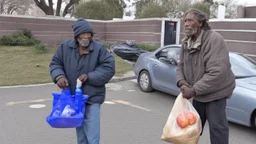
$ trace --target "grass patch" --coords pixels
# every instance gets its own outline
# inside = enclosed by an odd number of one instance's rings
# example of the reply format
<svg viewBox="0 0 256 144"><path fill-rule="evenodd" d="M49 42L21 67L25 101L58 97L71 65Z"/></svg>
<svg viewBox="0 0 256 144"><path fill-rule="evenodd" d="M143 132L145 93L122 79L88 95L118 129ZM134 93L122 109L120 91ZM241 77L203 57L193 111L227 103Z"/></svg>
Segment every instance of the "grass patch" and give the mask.
<svg viewBox="0 0 256 144"><path fill-rule="evenodd" d="M132 70L133 68L134 67L130 64L126 62L122 59L116 55L112 53L115 58L116 67L116 71L115 76L121 77L119 76L121 76L125 73Z"/></svg>
<svg viewBox="0 0 256 144"><path fill-rule="evenodd" d="M49 63L52 56L52 53L41 54L39 55L34 52L34 48L33 47L13 46L1 46L0 49L0 59L1 59L0 63L1 67L0 72L1 73L0 77L1 81L0 82L0 86L20 85L27 84L34 84L51 82L51 79L49 75Z"/></svg>
<svg viewBox="0 0 256 144"><path fill-rule="evenodd" d="M0 60L1 58L0 65L1 65L0 72L0 86L23 85L28 84L32 84L47 83L52 82L50 75L49 68L49 64L55 49L51 49L46 53L40 53L35 52L35 46L0 46ZM127 63L117 56L114 56L116 61L116 75L114 76L121 76L125 73L131 70L132 70L132 65L131 65ZM40 47L39 50L43 50Z"/></svg>

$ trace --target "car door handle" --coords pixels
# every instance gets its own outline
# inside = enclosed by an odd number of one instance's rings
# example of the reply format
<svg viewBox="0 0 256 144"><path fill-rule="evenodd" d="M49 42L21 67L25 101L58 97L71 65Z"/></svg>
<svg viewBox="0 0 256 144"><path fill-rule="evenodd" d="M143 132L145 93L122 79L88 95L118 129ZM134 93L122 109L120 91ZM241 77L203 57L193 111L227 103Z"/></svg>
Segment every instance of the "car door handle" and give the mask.
<svg viewBox="0 0 256 144"><path fill-rule="evenodd" d="M154 66L157 66L157 64L154 64Z"/></svg>

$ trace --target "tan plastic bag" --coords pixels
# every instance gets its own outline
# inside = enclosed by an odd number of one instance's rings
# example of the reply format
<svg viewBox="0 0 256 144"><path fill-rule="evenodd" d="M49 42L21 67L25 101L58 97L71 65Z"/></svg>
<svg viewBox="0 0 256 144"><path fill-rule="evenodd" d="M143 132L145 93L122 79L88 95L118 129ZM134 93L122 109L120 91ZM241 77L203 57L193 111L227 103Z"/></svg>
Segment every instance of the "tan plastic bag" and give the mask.
<svg viewBox="0 0 256 144"><path fill-rule="evenodd" d="M178 97L176 99L173 107L170 113L166 123L163 129L163 134L162 132L161 140L168 142L171 142L175 144L196 144L198 143L202 127L201 126L201 122L199 114L197 112L193 106L190 101L184 98L183 97L182 93L180 93ZM192 112L194 115L196 119L195 123L193 125L189 125L183 128L182 128L178 125L177 118L179 115L184 118L187 118L186 115L188 112Z"/></svg>

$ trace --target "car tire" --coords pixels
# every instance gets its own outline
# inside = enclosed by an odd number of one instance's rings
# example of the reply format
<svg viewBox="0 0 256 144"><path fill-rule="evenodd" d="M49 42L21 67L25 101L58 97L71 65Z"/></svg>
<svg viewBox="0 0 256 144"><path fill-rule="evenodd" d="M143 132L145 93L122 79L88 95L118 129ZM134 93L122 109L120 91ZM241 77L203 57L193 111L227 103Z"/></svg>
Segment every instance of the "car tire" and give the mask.
<svg viewBox="0 0 256 144"><path fill-rule="evenodd" d="M139 74L138 81L140 88L143 92L149 92L153 91L152 84L149 72L145 70L143 71Z"/></svg>
<svg viewBox="0 0 256 144"><path fill-rule="evenodd" d="M256 129L256 111L255 109L252 115L251 122L252 127Z"/></svg>
<svg viewBox="0 0 256 144"><path fill-rule="evenodd" d="M256 114L254 117L254 127L256 130Z"/></svg>

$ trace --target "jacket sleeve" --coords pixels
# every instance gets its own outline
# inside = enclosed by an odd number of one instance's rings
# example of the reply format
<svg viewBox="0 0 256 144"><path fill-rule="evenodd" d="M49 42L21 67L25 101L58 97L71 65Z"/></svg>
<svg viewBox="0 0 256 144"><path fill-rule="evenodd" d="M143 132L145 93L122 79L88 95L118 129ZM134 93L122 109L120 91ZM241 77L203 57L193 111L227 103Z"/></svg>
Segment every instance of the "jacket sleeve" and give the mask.
<svg viewBox="0 0 256 144"><path fill-rule="evenodd" d="M115 72L115 60L114 58L108 51L105 47L106 46L102 46L101 50L100 48L99 59L99 64L95 70L96 71L89 72L88 75L88 82L90 85L97 86L101 86L109 82L110 79L114 76Z"/></svg>
<svg viewBox="0 0 256 144"><path fill-rule="evenodd" d="M231 75L229 74L231 66L229 59L229 52L225 42L223 38L219 35L215 35L215 37L212 37L211 45L205 53L204 60L206 67L205 73L201 79L195 83L193 87L194 87L197 96L203 95L217 91L217 90L222 88L225 83L225 78L226 78Z"/></svg>
<svg viewBox="0 0 256 144"><path fill-rule="evenodd" d="M183 57L184 54L183 49L183 45L181 48L180 54L179 61L176 72L176 83L177 87L179 87L178 84L180 80L185 80L183 70L183 64L184 66Z"/></svg>
<svg viewBox="0 0 256 144"><path fill-rule="evenodd" d="M50 68L50 74L53 82L56 83L57 83L56 81L56 77L61 75L65 75L63 67L63 63L62 54L63 56L62 49L62 43L57 49L53 56L49 66Z"/></svg>

